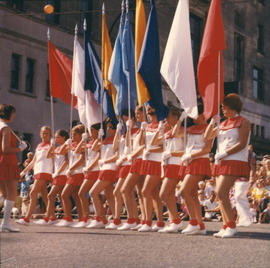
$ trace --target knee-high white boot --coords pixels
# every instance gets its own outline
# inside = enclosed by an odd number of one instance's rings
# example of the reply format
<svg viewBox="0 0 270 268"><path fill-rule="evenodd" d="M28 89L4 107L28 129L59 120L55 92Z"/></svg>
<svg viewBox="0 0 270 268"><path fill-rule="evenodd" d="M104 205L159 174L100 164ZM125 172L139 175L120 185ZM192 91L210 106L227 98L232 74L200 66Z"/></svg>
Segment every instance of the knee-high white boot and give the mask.
<svg viewBox="0 0 270 268"><path fill-rule="evenodd" d="M12 232L19 232L19 229L12 228L9 224L10 217L11 211L13 207L14 203L14 201L6 200L4 202L4 215L1 226L0 227L0 231L3 232L7 231Z"/></svg>

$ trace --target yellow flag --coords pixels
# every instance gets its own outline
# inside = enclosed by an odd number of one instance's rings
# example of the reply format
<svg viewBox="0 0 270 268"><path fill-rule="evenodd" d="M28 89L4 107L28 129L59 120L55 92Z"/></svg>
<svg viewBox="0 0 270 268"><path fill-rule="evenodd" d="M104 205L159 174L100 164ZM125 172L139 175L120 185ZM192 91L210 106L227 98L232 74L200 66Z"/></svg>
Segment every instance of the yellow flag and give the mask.
<svg viewBox="0 0 270 268"><path fill-rule="evenodd" d="M135 55L136 73L136 77L137 91L138 101L140 106L142 105L150 99L148 91L144 82L142 78L138 72L138 64L140 56L140 54L143 42L146 28L145 13L143 2L142 0L136 0L136 8L135 29Z"/></svg>
<svg viewBox="0 0 270 268"><path fill-rule="evenodd" d="M116 104L116 94L117 94L116 90L113 85L108 79L108 74L112 52L112 48L110 38L108 32L106 21L105 12L104 8L103 6L102 17L102 63L101 65L102 77L104 81L105 85L104 86L107 91L112 98L114 110L115 110Z"/></svg>

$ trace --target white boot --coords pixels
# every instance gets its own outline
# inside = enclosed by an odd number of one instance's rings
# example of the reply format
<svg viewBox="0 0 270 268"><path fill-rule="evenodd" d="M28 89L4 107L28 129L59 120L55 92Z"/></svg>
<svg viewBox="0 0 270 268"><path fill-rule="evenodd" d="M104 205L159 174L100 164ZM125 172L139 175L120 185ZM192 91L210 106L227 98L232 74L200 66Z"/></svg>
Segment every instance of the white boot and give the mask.
<svg viewBox="0 0 270 268"><path fill-rule="evenodd" d="M0 229L1 232L9 231L10 232L18 232L21 230L13 228L9 225L9 221L12 208L13 208L14 202L15 201L5 200L4 203L4 214L2 222Z"/></svg>

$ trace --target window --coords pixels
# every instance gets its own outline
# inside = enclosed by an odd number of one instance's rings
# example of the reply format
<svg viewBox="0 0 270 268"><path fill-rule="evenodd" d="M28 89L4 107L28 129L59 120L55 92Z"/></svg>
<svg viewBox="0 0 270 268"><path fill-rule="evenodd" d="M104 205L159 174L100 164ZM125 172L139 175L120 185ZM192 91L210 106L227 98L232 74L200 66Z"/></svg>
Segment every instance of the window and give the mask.
<svg viewBox="0 0 270 268"><path fill-rule="evenodd" d="M263 70L256 67L254 67L253 70L253 97L255 97L257 99L262 101L264 98L264 87L263 74Z"/></svg>
<svg viewBox="0 0 270 268"><path fill-rule="evenodd" d="M239 81L241 80L243 75L244 57L244 37L237 33L235 33L234 38L234 79L235 81Z"/></svg>
<svg viewBox="0 0 270 268"><path fill-rule="evenodd" d="M190 14L190 21L191 37L191 41L193 54L193 58L195 70L197 70L197 65L200 51L201 35L201 27L202 19L197 16L193 14Z"/></svg>
<svg viewBox="0 0 270 268"><path fill-rule="evenodd" d="M26 73L25 90L28 94L29 93L33 94L34 88L34 74L35 64L35 60L28 58L27 57L26 66Z"/></svg>
<svg viewBox="0 0 270 268"><path fill-rule="evenodd" d="M58 14L61 10L61 0L48 0L47 3L48 4L50 4L54 6L54 13L50 14L47 14L46 17L46 21L51 24L59 24L60 22L60 15Z"/></svg>
<svg viewBox="0 0 270 268"><path fill-rule="evenodd" d="M265 130L264 126L261 126L261 137L264 138L265 137L264 132L265 134Z"/></svg>
<svg viewBox="0 0 270 268"><path fill-rule="evenodd" d="M11 89L14 89L19 90L19 84L20 74L21 56L17 54L12 54L11 63L11 78L10 85Z"/></svg>
<svg viewBox="0 0 270 268"><path fill-rule="evenodd" d="M9 7L22 11L23 11L24 5L24 0L8 0L8 3L7 3Z"/></svg>
<svg viewBox="0 0 270 268"><path fill-rule="evenodd" d="M260 133L259 132L260 128L257 124L256 127L256 131L255 135L258 136L259 136Z"/></svg>
<svg viewBox="0 0 270 268"><path fill-rule="evenodd" d="M264 29L263 25L258 25L257 30L257 51L263 54L264 52Z"/></svg>
<svg viewBox="0 0 270 268"><path fill-rule="evenodd" d="M260 4L261 3L263 5L265 5L265 0L258 0Z"/></svg>
<svg viewBox="0 0 270 268"><path fill-rule="evenodd" d="M234 14L234 22L235 26L236 26L240 29L244 29L245 25L245 18L242 11L240 14L240 12L236 10Z"/></svg>

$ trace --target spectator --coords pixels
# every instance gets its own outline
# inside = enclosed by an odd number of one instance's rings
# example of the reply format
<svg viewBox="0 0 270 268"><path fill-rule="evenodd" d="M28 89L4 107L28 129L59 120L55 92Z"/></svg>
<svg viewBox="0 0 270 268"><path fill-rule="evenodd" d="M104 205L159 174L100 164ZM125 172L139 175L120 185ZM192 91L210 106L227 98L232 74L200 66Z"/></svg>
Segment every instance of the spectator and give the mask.
<svg viewBox="0 0 270 268"><path fill-rule="evenodd" d="M270 202L268 202L266 209L261 213L259 219L259 223L270 223Z"/></svg>
<svg viewBox="0 0 270 268"><path fill-rule="evenodd" d="M205 200L204 204L205 210L205 215L204 220L207 221L212 221L212 219L216 219L217 217L216 215L219 210L217 201L216 200L216 195L214 191L212 191L210 195L209 199Z"/></svg>
<svg viewBox="0 0 270 268"><path fill-rule="evenodd" d="M215 178L213 177L206 182L205 193L207 199L209 199L212 191L215 191Z"/></svg>

